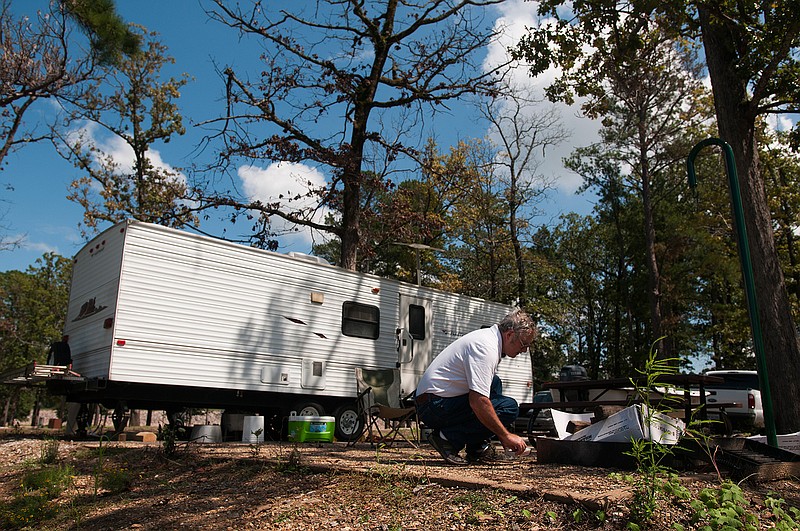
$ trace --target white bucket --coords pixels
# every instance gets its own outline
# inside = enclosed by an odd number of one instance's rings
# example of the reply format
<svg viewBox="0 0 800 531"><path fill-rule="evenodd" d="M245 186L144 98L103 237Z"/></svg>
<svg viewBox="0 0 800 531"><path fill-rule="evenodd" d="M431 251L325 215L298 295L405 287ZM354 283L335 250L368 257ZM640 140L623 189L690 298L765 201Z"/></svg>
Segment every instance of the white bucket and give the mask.
<svg viewBox="0 0 800 531"><path fill-rule="evenodd" d="M243 420L243 427L242 442L255 443L264 442L264 416L245 416Z"/></svg>
<svg viewBox="0 0 800 531"><path fill-rule="evenodd" d="M195 425L192 429L190 441L200 443L218 443L222 441L221 428L219 425Z"/></svg>

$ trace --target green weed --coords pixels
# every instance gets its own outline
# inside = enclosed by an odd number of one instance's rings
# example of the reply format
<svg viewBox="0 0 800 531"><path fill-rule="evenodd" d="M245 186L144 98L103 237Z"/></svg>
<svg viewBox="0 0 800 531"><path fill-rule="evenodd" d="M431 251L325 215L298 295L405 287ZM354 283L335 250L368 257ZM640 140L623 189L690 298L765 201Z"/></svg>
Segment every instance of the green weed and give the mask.
<svg viewBox="0 0 800 531"><path fill-rule="evenodd" d="M687 488L680 484L675 472L664 464L666 458L673 456L673 447L651 441L632 441L633 449L629 454L636 459L638 476L619 476L634 484L634 498L631 504L630 521L626 527L634 531L645 527L652 518L661 499L688 504L691 510L691 528L704 531L731 530L757 530L760 524L758 513L750 504L739 486L728 480L723 480L715 461L706 429L707 422L699 422L687 419L688 426L687 435L699 443L714 465L721 483L718 487L703 489L698 496L693 498ZM645 368L641 373L645 376L646 384L635 387L650 412L658 411L649 402L649 393L660 376L675 373L676 359L656 360L655 344L662 339L653 344ZM770 526L781 530L799 529L800 510L793 507L784 508L785 500L770 496L764 502L769 512ZM677 530L684 529L683 524L675 522L672 528Z"/></svg>
<svg viewBox="0 0 800 531"><path fill-rule="evenodd" d="M56 463L58 459L59 441L56 439L45 439L40 450L40 457L39 462L44 465L47 465Z"/></svg>
<svg viewBox="0 0 800 531"><path fill-rule="evenodd" d="M130 490L133 482L133 478L130 472L124 468L109 467L101 472L100 477L100 488L114 494Z"/></svg>
<svg viewBox="0 0 800 531"><path fill-rule="evenodd" d="M56 509L46 494L25 494L15 497L10 501L0 506L0 526L3 529L21 529L34 527L37 522L51 517L56 514Z"/></svg>
<svg viewBox="0 0 800 531"><path fill-rule="evenodd" d="M23 476L21 485L24 493L29 493L38 492L50 499L56 498L69 486L74 475L74 471L72 467L68 465L60 465L56 466L50 466L39 469L27 471Z"/></svg>

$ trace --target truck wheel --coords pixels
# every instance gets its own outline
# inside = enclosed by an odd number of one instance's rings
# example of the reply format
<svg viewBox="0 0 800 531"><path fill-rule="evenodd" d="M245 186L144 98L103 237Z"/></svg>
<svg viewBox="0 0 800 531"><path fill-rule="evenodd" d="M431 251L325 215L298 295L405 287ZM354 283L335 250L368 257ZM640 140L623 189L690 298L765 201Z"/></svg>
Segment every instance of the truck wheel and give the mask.
<svg viewBox="0 0 800 531"><path fill-rule="evenodd" d="M334 437L338 440L347 442L357 440L362 434L364 430L364 419L359 413L355 405L342 405L335 410L333 414L335 421Z"/></svg>

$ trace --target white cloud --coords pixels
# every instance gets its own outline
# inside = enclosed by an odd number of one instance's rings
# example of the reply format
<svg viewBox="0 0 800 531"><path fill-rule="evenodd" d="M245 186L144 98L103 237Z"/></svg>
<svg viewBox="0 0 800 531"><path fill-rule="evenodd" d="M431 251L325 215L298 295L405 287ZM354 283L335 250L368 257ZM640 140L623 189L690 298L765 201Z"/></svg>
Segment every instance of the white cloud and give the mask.
<svg viewBox="0 0 800 531"><path fill-rule="evenodd" d="M132 171L135 161L135 156L133 150L123 139L116 135L102 135L99 126L92 122L87 122L82 127L72 130L67 137L67 142L72 144L79 142L84 145L94 145L107 157L111 160L113 164L124 172ZM147 155L153 167L162 169L178 181L185 184L186 180L185 175L177 171L162 159L161 153L157 150L149 149ZM107 161L102 161L95 156L95 163L105 165Z"/></svg>
<svg viewBox="0 0 800 531"><path fill-rule="evenodd" d="M570 210L575 204L574 192L582 183L582 179L575 173L565 168L562 161L577 147L585 146L597 141L600 124L581 115L580 108L580 101L571 106L560 103L555 105L561 115L563 128L571 134L571 138L565 142L548 150L538 171L553 178L560 197L557 201L570 203L564 210ZM513 0L500 5L501 14L496 23L497 28L502 27L504 31L503 38L490 46L485 63L486 70L506 60L508 49L516 45L529 28L537 27L541 23L547 23L547 20L537 21L538 2L520 0ZM515 85L529 87L534 90L539 97L544 97L543 90L558 76L558 69L551 68L535 78L531 78L527 67L522 63L512 72L512 81Z"/></svg>
<svg viewBox="0 0 800 531"><path fill-rule="evenodd" d="M21 248L30 251L34 251L40 254L43 254L51 252L54 253L59 254L58 246L53 246L47 243L43 242L39 242L23 241L21 244Z"/></svg>
<svg viewBox="0 0 800 531"><path fill-rule="evenodd" d="M318 208L318 196L313 194L309 195L309 191L318 190L327 186L325 176L317 169L304 164L287 162L276 162L266 168L250 165L241 166L237 172L242 182L244 192L250 201L259 200L264 203L280 202L285 210L295 213L303 212L305 217L322 224L326 216L330 211L324 208ZM291 224L274 215L271 221L273 230L279 233L294 231L291 237L283 236L281 240L283 247L309 247L319 235L308 228Z"/></svg>
<svg viewBox="0 0 800 531"><path fill-rule="evenodd" d="M770 127L774 130L779 131L788 131L792 129L795 124L789 116L783 115L769 114L771 115L767 115L767 122Z"/></svg>

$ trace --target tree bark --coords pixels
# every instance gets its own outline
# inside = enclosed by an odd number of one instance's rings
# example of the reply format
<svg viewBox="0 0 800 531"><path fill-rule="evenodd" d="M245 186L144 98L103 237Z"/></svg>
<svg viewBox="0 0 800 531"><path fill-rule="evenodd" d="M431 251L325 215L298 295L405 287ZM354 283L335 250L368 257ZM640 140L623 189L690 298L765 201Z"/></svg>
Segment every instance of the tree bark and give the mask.
<svg viewBox="0 0 800 531"><path fill-rule="evenodd" d="M758 102L750 99L747 89L748 80L737 66L738 56L734 33L713 18L701 4L698 9L707 64L711 80L720 137L731 146L738 171L745 222L753 268L754 283L758 297L759 317L763 335L767 369L773 404L780 405L774 408L777 433L791 433L800 429L800 361L800 347L774 237L764 184L760 171L755 126Z"/></svg>
<svg viewBox="0 0 800 531"><path fill-rule="evenodd" d="M647 268L648 272L648 299L651 318L652 334L652 341L656 341L664 335L662 320L661 294L660 289L661 281L656 246L656 234L653 203L650 190L650 172L648 160L645 122L641 117L638 124L639 134L639 160L641 176L641 195L644 217L644 226ZM656 345L661 360L672 357L669 338L665 338Z"/></svg>

